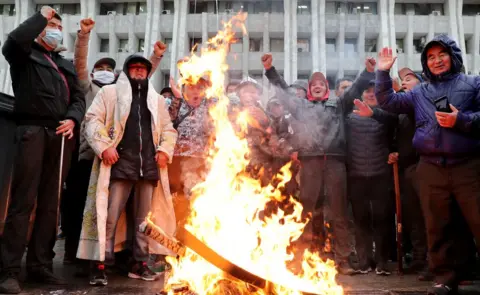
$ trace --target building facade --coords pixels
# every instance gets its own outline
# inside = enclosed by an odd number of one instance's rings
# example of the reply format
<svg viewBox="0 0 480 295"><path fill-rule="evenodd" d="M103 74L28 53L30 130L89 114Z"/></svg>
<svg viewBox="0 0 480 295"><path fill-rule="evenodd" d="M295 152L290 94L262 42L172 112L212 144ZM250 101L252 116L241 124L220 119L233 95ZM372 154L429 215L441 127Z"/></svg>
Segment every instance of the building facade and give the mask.
<svg viewBox="0 0 480 295"><path fill-rule="evenodd" d="M465 68L470 74L480 74L480 0L365 0L361 1L297 0L226 1L220 0L132 0L0 0L0 41L2 45L11 30L44 5L50 5L62 14L63 20L64 44L69 50L64 54L68 58L73 58L73 47L80 20L89 16L97 22L91 35L89 62L90 67L99 58L109 56L116 59L119 69L127 56L133 53L141 52L147 56L151 54L154 41L161 40L168 44L168 50L153 80L157 90L166 85L170 75L178 75L175 66L178 59L187 55L195 43L200 44L216 34L222 23L241 10L248 12L247 26L248 36L244 36L238 31L237 42L233 44L228 58L230 79L237 80L249 76L266 84L260 59L263 52L272 52L275 65L289 84L297 79L307 79L312 71L321 71L326 73L332 89L336 77L355 77L362 68L364 57L377 55L377 50L385 46L393 47L398 53L397 67L407 66L421 72L420 53L426 42L438 34L446 33L452 36L460 45L464 54ZM8 66L2 55L0 61L0 91L11 93L11 84Z"/></svg>

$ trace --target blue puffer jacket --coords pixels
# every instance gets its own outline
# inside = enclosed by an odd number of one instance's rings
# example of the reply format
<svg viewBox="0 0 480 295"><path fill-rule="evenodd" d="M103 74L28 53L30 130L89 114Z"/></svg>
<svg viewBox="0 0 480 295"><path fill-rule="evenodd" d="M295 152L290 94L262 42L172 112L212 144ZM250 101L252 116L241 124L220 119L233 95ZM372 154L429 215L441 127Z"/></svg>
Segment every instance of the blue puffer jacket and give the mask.
<svg viewBox="0 0 480 295"><path fill-rule="evenodd" d="M460 50L454 41L445 35L439 35L429 42L422 53L421 58L424 75L429 81L421 84L411 91L403 93L395 93L392 88L392 81L388 71L377 71L376 78L376 96L381 107L385 110L399 114L414 111L415 115L416 127L413 143L417 151L425 161L442 166L457 164L466 161L471 158L480 156L480 140L472 135L472 124L480 115L480 76L468 76L460 72L463 62ZM446 48L451 57L451 72L439 76L434 76L427 67L427 50L434 44L440 44ZM435 116L436 108L433 101L443 96L447 96L450 104L460 110L454 128L444 128L439 125Z"/></svg>

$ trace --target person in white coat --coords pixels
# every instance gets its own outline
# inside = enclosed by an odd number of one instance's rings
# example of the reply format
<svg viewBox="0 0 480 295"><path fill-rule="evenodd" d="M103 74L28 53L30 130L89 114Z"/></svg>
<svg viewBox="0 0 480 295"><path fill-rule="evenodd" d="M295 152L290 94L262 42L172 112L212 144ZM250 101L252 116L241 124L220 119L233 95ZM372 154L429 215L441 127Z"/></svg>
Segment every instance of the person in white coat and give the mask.
<svg viewBox="0 0 480 295"><path fill-rule="evenodd" d="M134 189L134 223L136 230L150 212L155 223L168 234L174 235L176 221L168 183L167 163L171 162L178 132L173 128L163 97L157 93L149 82L148 75L152 68L151 62L141 56L133 55L126 59L124 69L115 85L104 86L97 94L85 116L85 137L97 156L94 162L84 215L83 227L77 257L81 259L93 260L90 278L90 285L106 285L105 262L109 265L113 261L115 250L121 250L116 247L126 240L125 223L119 222L132 189ZM147 265L149 253L169 255L167 250L137 231L135 231L133 239L133 258L128 277L150 281L155 280L155 273L150 270Z"/></svg>

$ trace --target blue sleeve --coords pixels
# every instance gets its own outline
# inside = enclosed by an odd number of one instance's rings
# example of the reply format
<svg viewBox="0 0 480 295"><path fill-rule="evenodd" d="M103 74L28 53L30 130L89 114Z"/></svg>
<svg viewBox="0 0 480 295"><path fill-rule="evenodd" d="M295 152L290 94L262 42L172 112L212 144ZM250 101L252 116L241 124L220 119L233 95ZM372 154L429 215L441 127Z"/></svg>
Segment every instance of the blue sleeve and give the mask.
<svg viewBox="0 0 480 295"><path fill-rule="evenodd" d="M480 138L480 80L480 76L476 78L476 89L477 93L474 99L472 109L467 111L473 111L472 113L468 113L461 112L464 110L459 110L456 121L454 127L466 133L469 133L475 136Z"/></svg>
<svg viewBox="0 0 480 295"><path fill-rule="evenodd" d="M376 75L375 91L376 97L381 108L389 112L398 114L409 113L413 111L414 107L413 101L414 93L415 89L418 89L418 87L411 91L395 93L393 89L392 82L389 72L385 71L377 70Z"/></svg>

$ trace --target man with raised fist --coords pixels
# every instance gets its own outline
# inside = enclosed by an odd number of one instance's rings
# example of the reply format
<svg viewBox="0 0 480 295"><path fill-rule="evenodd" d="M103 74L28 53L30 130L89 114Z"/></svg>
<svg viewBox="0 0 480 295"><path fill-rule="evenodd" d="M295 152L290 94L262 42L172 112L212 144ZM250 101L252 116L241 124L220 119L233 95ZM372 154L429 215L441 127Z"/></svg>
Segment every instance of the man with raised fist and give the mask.
<svg viewBox="0 0 480 295"><path fill-rule="evenodd" d="M73 64L59 55L57 51L62 41L62 19L50 6L43 6L40 11L28 19L10 33L1 51L10 65L10 71L15 98L14 113L18 127L16 134L16 156L11 191L11 199L1 244L0 256L2 268L0 286L0 293L8 293L15 294L21 291L18 281L22 257L25 251L30 216L36 204L36 217L31 238L28 245L27 262L28 278L41 283L54 284L64 284L64 281L52 273L52 255L57 227L58 213L58 189L69 168L73 149L75 145L74 129L79 127L85 112L85 100ZM63 171L59 171L61 156L62 136L66 137L65 143Z"/></svg>

